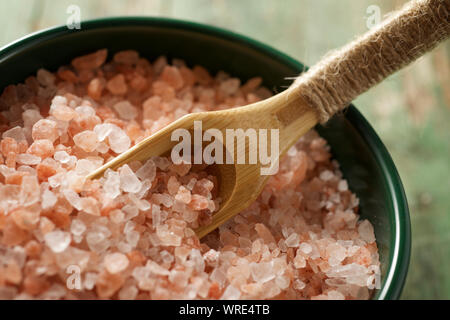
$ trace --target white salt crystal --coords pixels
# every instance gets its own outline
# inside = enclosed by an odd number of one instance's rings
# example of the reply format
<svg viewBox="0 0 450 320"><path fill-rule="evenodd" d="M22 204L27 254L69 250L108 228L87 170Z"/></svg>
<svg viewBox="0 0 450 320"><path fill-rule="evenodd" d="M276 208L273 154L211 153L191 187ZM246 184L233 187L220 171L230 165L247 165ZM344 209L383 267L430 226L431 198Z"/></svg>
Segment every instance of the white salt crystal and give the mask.
<svg viewBox="0 0 450 320"><path fill-rule="evenodd" d="M363 240L367 242L367 243L371 243L375 241L376 240L375 237L374 230L372 224L367 220L365 220L361 222L358 227L358 232Z"/></svg>
<svg viewBox="0 0 450 320"><path fill-rule="evenodd" d="M123 130L116 126L114 126L108 137L108 141L112 151L113 151L118 154L124 152L130 148L131 142L130 138L129 137Z"/></svg>
<svg viewBox="0 0 450 320"><path fill-rule="evenodd" d="M60 186L65 176L65 174L63 173L58 173L48 178L49 185L53 188L56 188Z"/></svg>
<svg viewBox="0 0 450 320"><path fill-rule="evenodd" d="M142 184L135 174L130 168L129 166L125 164L119 169L120 177L120 186L123 191L127 192L134 193L138 192L141 188Z"/></svg>
<svg viewBox="0 0 450 320"><path fill-rule="evenodd" d="M340 181L339 182L337 187L338 189L338 191L343 192L348 190L348 184L346 180L342 180Z"/></svg>
<svg viewBox="0 0 450 320"><path fill-rule="evenodd" d="M56 230L56 231L49 232L45 234L44 239L46 244L52 251L56 253L63 252L69 245L71 241L71 237L69 233L68 232L64 232L60 230Z"/></svg>
<svg viewBox="0 0 450 320"><path fill-rule="evenodd" d="M139 210L135 205L131 204L126 204L122 209L122 211L126 214L125 219L128 220L135 218L139 214Z"/></svg>
<svg viewBox="0 0 450 320"><path fill-rule="evenodd" d="M41 158L37 156L30 154L25 153L23 154L18 154L16 159L18 163L20 163L26 165L37 165L41 162Z"/></svg>
<svg viewBox="0 0 450 320"><path fill-rule="evenodd" d="M320 179L324 181L328 181L332 179L334 176L333 172L332 172L329 170L325 170L321 172L319 178L320 176Z"/></svg>
<svg viewBox="0 0 450 320"><path fill-rule="evenodd" d="M302 281L299 279L298 279L294 281L293 284L294 289L299 290L301 290L305 288L306 284Z"/></svg>
<svg viewBox="0 0 450 320"><path fill-rule="evenodd" d="M42 194L41 204L43 209L48 209L52 207L56 204L57 200L57 198L53 192L46 188Z"/></svg>
<svg viewBox="0 0 450 320"><path fill-rule="evenodd" d="M147 162L136 171L136 175L139 179L143 181L146 180L153 181L156 175L156 166L152 159L149 159Z"/></svg>
<svg viewBox="0 0 450 320"><path fill-rule="evenodd" d="M285 240L285 244L289 247L296 247L298 246L300 241L299 237L297 233L293 233Z"/></svg>
<svg viewBox="0 0 450 320"><path fill-rule="evenodd" d="M152 207L152 224L155 228L157 226L161 223L161 219L160 212L161 214L160 206L158 205L153 204Z"/></svg>
<svg viewBox="0 0 450 320"><path fill-rule="evenodd" d="M122 253L113 253L105 256L104 260L105 266L109 273L114 274L118 273L124 270L128 267L129 263L129 261L127 257Z"/></svg>
<svg viewBox="0 0 450 320"><path fill-rule="evenodd" d="M119 117L125 120L133 120L137 117L138 113L137 108L133 106L130 102L125 100L126 101L121 101L115 104L114 104L113 108L119 115Z"/></svg>
<svg viewBox="0 0 450 320"><path fill-rule="evenodd" d="M224 292L220 299L223 300L236 300L240 298L241 294L241 293L238 289L231 285L229 285Z"/></svg>
<svg viewBox="0 0 450 320"><path fill-rule="evenodd" d="M70 155L65 151L56 151L54 154L54 159L59 162L63 164L64 164L68 163L70 159Z"/></svg>
<svg viewBox="0 0 450 320"><path fill-rule="evenodd" d="M105 181L103 185L103 190L108 198L113 199L120 195L120 177L119 173L116 172L109 169L105 172Z"/></svg>
<svg viewBox="0 0 450 320"><path fill-rule="evenodd" d="M100 153L104 154L108 152L109 151L109 147L106 143L102 141L102 142L99 143L96 150Z"/></svg>
<svg viewBox="0 0 450 320"><path fill-rule="evenodd" d="M86 230L86 226L84 222L82 220L78 219L73 219L71 225L70 229L72 234L78 236L82 235Z"/></svg>

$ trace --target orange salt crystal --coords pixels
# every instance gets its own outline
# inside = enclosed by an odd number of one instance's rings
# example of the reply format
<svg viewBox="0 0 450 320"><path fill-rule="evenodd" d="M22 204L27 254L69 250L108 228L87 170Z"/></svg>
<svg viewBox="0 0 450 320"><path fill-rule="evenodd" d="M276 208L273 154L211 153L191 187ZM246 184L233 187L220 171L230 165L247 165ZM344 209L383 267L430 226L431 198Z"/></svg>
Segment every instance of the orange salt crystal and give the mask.
<svg viewBox="0 0 450 320"><path fill-rule="evenodd" d="M161 74L160 78L167 83L172 87L177 90L182 88L184 84L183 78L182 77L178 69L178 68L170 66L166 66L163 70Z"/></svg>
<svg viewBox="0 0 450 320"><path fill-rule="evenodd" d="M106 49L102 49L90 54L89 54L73 59L71 63L74 68L78 70L83 70L87 69L90 70L98 68L103 65L106 60L107 56L107 51Z"/></svg>
<svg viewBox="0 0 450 320"><path fill-rule="evenodd" d="M93 78L89 83L87 90L88 90L88 94L92 99L96 100L100 100L100 99L102 96L103 89L105 88L105 80L100 78Z"/></svg>
<svg viewBox="0 0 450 320"><path fill-rule="evenodd" d="M122 95L126 93L127 91L127 85L125 81L125 78L123 74L118 74L108 81L106 85L107 88L112 94L117 95Z"/></svg>
<svg viewBox="0 0 450 320"><path fill-rule="evenodd" d="M107 271L103 271L98 277L96 283L96 291L97 295L101 298L109 298L117 292L123 284L124 280L120 274L111 274Z"/></svg>
<svg viewBox="0 0 450 320"><path fill-rule="evenodd" d="M17 143L15 139L8 137L1 139L1 149L4 156L7 157L10 152L14 153L18 153L19 152L19 148Z"/></svg>

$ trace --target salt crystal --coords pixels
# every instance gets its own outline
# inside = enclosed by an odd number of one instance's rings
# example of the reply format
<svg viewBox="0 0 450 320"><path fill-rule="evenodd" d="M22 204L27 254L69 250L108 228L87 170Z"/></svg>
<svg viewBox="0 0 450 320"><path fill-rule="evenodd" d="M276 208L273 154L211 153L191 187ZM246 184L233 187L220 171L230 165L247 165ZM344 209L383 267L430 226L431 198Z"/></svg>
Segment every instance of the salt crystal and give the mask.
<svg viewBox="0 0 450 320"><path fill-rule="evenodd" d="M119 117L125 120L133 120L137 117L138 113L137 109L129 102L125 100L126 101L121 101L115 104L114 105L113 107L119 115Z"/></svg>
<svg viewBox="0 0 450 320"><path fill-rule="evenodd" d="M375 242L376 239L375 238L374 230L372 224L367 220L363 220L358 226L358 232L363 240L369 243Z"/></svg>
<svg viewBox="0 0 450 320"><path fill-rule="evenodd" d="M108 137L108 141L112 151L119 154L123 152L124 152L130 148L131 142L130 138L128 136L123 130L116 126L114 126Z"/></svg>
<svg viewBox="0 0 450 320"><path fill-rule="evenodd" d="M299 248L304 254L309 255L312 251L312 246L306 242L304 242L299 245Z"/></svg>
<svg viewBox="0 0 450 320"><path fill-rule="evenodd" d="M99 141L104 141L109 135L113 130L115 127L115 125L107 123L103 124L99 124L94 127L94 131L97 135Z"/></svg>
<svg viewBox="0 0 450 320"><path fill-rule="evenodd" d="M69 154L65 151L56 151L53 156L55 160L63 164L65 164L69 162L70 158Z"/></svg>
<svg viewBox="0 0 450 320"><path fill-rule="evenodd" d="M299 290L301 290L305 288L306 286L306 284L302 281L299 279L298 279L294 281L293 284L294 289Z"/></svg>
<svg viewBox="0 0 450 320"><path fill-rule="evenodd" d="M119 290L118 296L120 300L134 300L138 294L139 290L134 285L131 285L123 287L120 291Z"/></svg>
<svg viewBox="0 0 450 320"><path fill-rule="evenodd" d="M41 158L37 156L30 154L24 153L22 154L18 154L16 159L18 163L26 165L36 165L40 163L41 162Z"/></svg>
<svg viewBox="0 0 450 320"><path fill-rule="evenodd" d="M161 217L160 212L161 214L160 206L158 205L154 205L153 203L152 208L152 223L154 227L158 226L161 222Z"/></svg>
<svg viewBox="0 0 450 320"><path fill-rule="evenodd" d="M130 246L134 248L137 244L140 238L140 236L139 232L135 231L131 231L126 234L126 239Z"/></svg>
<svg viewBox="0 0 450 320"><path fill-rule="evenodd" d="M74 143L82 149L87 152L93 152L97 148L99 141L97 135L94 131L87 130L79 133L74 136L73 139Z"/></svg>
<svg viewBox="0 0 450 320"><path fill-rule="evenodd" d="M269 262L253 263L255 262L250 263L250 267L251 273L252 276L254 281L258 282L263 283L267 282L275 278L275 274L273 272L273 262L271 262L273 261Z"/></svg>
<svg viewBox="0 0 450 320"><path fill-rule="evenodd" d="M328 181L332 179L334 176L334 174L329 170L325 170L320 173L320 179L324 181Z"/></svg>
<svg viewBox="0 0 450 320"><path fill-rule="evenodd" d="M131 170L129 166L125 164L119 169L120 177L120 185L121 189L125 192L135 193L141 190L142 185L141 181L137 178L136 174Z"/></svg>
<svg viewBox="0 0 450 320"><path fill-rule="evenodd" d="M80 116L87 117L92 117L96 115L95 109L89 106L79 106L75 108L75 112L79 114Z"/></svg>
<svg viewBox="0 0 450 320"><path fill-rule="evenodd" d="M341 180L340 182L339 180L338 187L337 186L338 190L338 191L343 192L348 190L348 184L346 180Z"/></svg>
<svg viewBox="0 0 450 320"><path fill-rule="evenodd" d="M126 214L125 219L128 220L135 218L139 214L139 210L136 206L131 204L126 204L122 209L122 211Z"/></svg>
<svg viewBox="0 0 450 320"><path fill-rule="evenodd" d="M113 199L120 195L121 191L120 190L120 177L119 173L116 172L109 169L105 172L105 181L103 185L103 190L108 198Z"/></svg>
<svg viewBox="0 0 450 320"><path fill-rule="evenodd" d="M23 112L22 117L24 124L24 128L30 128L37 122L43 118L38 110L30 109L28 109Z"/></svg>
<svg viewBox="0 0 450 320"><path fill-rule="evenodd" d="M69 233L60 230L56 230L45 234L44 239L46 244L53 252L57 253L62 252L67 249L71 241L71 237Z"/></svg>
<svg viewBox="0 0 450 320"><path fill-rule="evenodd" d="M79 236L83 234L86 230L87 229L85 224L82 220L78 219L73 219L71 225L70 229L72 234L76 236Z"/></svg>
<svg viewBox="0 0 450 320"><path fill-rule="evenodd" d="M229 285L225 290L223 294L220 299L223 300L236 300L240 298L241 294L240 290L231 285Z"/></svg>
<svg viewBox="0 0 450 320"><path fill-rule="evenodd" d="M136 176L142 181L148 179L150 182L153 181L156 175L156 166L152 159L148 159L145 164L139 168L136 172Z"/></svg>
<svg viewBox="0 0 450 320"><path fill-rule="evenodd" d="M53 142L59 137L58 128L57 122L52 120L45 119L41 119L34 124L32 128L32 137L34 140L47 139Z"/></svg>
<svg viewBox="0 0 450 320"><path fill-rule="evenodd" d="M297 233L293 233L285 240L285 244L289 247L296 247L298 246L300 241Z"/></svg>
<svg viewBox="0 0 450 320"><path fill-rule="evenodd" d="M127 268L129 264L129 260L128 259L124 254L120 253L113 253L105 256L104 260L105 266L109 273L114 274L121 272Z"/></svg>
<svg viewBox="0 0 450 320"><path fill-rule="evenodd" d="M53 192L46 188L42 194L41 204L43 209L45 210L46 209L52 208L56 203L57 202L57 198Z"/></svg>
<svg viewBox="0 0 450 320"><path fill-rule="evenodd" d="M22 128L18 126L16 126L4 132L3 131L2 137L3 139L7 137L9 137L17 141L18 142L25 140L26 140L26 138L24 132Z"/></svg>
<svg viewBox="0 0 450 320"><path fill-rule="evenodd" d="M34 204L38 202L40 199L41 194L37 177L35 176L23 176L22 180L19 197L20 201L21 204L26 207Z"/></svg>

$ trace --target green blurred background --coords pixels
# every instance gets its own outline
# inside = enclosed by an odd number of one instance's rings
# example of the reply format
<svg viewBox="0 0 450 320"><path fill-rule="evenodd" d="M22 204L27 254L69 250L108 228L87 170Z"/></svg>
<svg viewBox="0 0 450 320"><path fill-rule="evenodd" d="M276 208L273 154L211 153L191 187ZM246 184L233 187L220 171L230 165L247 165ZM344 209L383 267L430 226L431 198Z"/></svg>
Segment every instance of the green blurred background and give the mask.
<svg viewBox="0 0 450 320"><path fill-rule="evenodd" d="M355 103L375 128L389 150L397 166L406 189L411 212L413 239L411 264L402 299L450 299L450 179L450 85L450 44L448 40L430 54L357 99ZM185 19L209 24L233 30L266 43L294 57L308 65L312 65L330 49L341 46L358 34L365 32L376 20L377 11L382 16L404 4L403 0L175 0L21 0L10 1L2 0L0 4L0 47L35 30L65 23L70 15L67 10L70 5L78 5L82 20L105 16L134 15L164 16Z"/></svg>

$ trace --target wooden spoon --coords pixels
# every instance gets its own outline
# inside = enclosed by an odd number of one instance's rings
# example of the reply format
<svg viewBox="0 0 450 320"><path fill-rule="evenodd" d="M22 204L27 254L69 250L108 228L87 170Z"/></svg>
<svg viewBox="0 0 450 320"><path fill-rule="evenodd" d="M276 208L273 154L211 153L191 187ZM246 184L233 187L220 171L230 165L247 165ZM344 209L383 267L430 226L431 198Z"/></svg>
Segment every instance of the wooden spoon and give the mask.
<svg viewBox="0 0 450 320"><path fill-rule="evenodd" d="M100 177L108 168L114 169L126 163L137 160L144 161L153 156L168 155L177 141L172 141L171 136L174 129L182 128L192 131L194 127L194 121L201 121L203 131L211 128L218 129L226 137L226 129L279 129L279 155L283 155L301 136L320 122L324 122L335 113L344 108L356 97L388 76L433 48L450 34L449 14L450 10L450 0L425 0L408 3L401 11L394 14L361 37L325 58L306 73L298 78L290 88L266 100L242 107L227 110L189 114L172 123L109 162L88 176L91 179ZM265 167L259 160L254 164L248 164L248 159L245 164L212 164L211 168L218 179L220 185L219 194L221 205L218 211L213 215L212 223L196 230L197 236L202 237L244 209L256 199L270 176L261 174L261 168ZM238 154L259 153L248 142L232 151L236 160Z"/></svg>

